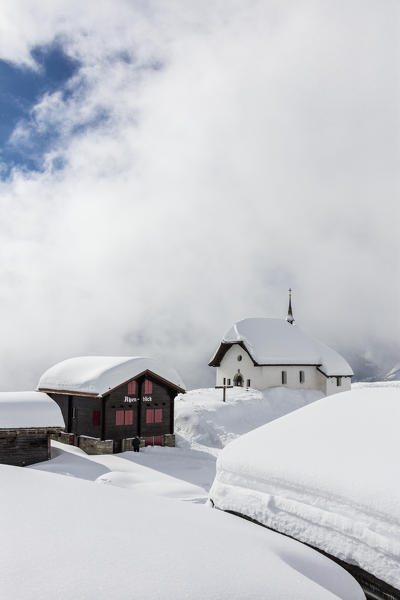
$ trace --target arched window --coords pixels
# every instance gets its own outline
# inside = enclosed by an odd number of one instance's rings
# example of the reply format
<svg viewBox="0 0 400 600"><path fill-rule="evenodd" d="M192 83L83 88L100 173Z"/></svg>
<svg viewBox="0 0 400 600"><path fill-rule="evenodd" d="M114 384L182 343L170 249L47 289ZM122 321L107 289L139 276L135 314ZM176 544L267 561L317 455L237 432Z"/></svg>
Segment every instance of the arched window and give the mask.
<svg viewBox="0 0 400 600"><path fill-rule="evenodd" d="M241 374L236 374L234 377L234 385L242 387L243 385L243 378Z"/></svg>

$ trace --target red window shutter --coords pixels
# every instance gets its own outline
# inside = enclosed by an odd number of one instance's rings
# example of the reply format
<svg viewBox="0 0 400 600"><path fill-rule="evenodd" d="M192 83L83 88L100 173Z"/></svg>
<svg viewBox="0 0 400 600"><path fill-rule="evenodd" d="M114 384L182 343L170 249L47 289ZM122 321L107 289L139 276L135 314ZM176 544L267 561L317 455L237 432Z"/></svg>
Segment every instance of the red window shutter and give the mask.
<svg viewBox="0 0 400 600"><path fill-rule="evenodd" d="M161 423L162 421L162 409L155 409L155 423Z"/></svg>
<svg viewBox="0 0 400 600"><path fill-rule="evenodd" d="M154 409L146 409L146 423L154 423Z"/></svg>
<svg viewBox="0 0 400 600"><path fill-rule="evenodd" d="M125 410L125 425L132 425L133 423L133 410Z"/></svg>
<svg viewBox="0 0 400 600"><path fill-rule="evenodd" d="M136 381L132 381L128 383L128 395L132 396L136 395Z"/></svg>
<svg viewBox="0 0 400 600"><path fill-rule="evenodd" d="M94 410L93 413L93 425L95 426L99 426L100 424L100 411L98 410Z"/></svg>
<svg viewBox="0 0 400 600"><path fill-rule="evenodd" d="M117 410L116 413L116 425L123 425L124 423L124 410Z"/></svg>
<svg viewBox="0 0 400 600"><path fill-rule="evenodd" d="M152 388L153 386L152 381L146 379L145 382L145 391L144 389L145 394L152 394Z"/></svg>

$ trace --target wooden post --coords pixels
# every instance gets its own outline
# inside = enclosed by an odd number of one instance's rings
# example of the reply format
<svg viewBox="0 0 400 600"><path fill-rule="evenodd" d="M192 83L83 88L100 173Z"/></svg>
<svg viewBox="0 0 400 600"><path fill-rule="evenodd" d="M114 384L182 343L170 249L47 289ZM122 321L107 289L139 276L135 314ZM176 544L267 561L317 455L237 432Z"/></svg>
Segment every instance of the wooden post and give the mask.
<svg viewBox="0 0 400 600"><path fill-rule="evenodd" d="M223 389L223 402L226 402L226 389L228 388L232 388L235 386L229 385L223 385L221 386L215 386L215 389Z"/></svg>

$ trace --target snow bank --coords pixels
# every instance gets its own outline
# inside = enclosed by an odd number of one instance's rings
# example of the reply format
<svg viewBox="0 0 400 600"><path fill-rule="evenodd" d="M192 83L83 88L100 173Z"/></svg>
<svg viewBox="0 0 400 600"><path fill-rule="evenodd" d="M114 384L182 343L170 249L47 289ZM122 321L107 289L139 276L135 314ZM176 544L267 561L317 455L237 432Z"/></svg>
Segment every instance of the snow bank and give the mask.
<svg viewBox="0 0 400 600"><path fill-rule="evenodd" d="M231 443L220 454L217 464L217 475L209 495L217 507L246 515L274 529L317 547L351 564L356 564L392 586L400 588L400 481L398 475L399 456L398 425L400 421L400 388L369 384L355 387L352 391L325 398L255 430Z"/></svg>
<svg viewBox="0 0 400 600"><path fill-rule="evenodd" d="M35 600L38 596L55 600L115 600L123 598L182 600L240 600L247 599L302 600L362 600L364 596L358 585L346 572L323 556L294 541L222 512L163 498L34 470L0 466L0 526L3 550L0 554L0 586L3 597L21 600Z"/></svg>
<svg viewBox="0 0 400 600"><path fill-rule="evenodd" d="M160 361L149 357L120 357L98 356L82 356L68 359L56 364L47 370L39 380L38 389L45 390L73 391L77 392L101 395L145 371L150 371L184 390L185 386L178 373L172 368Z"/></svg>
<svg viewBox="0 0 400 600"><path fill-rule="evenodd" d="M17 428L58 427L64 428L64 421L59 407L47 394L35 391L25 391L21 392L0 392L0 429Z"/></svg>
<svg viewBox="0 0 400 600"><path fill-rule="evenodd" d="M236 322L224 336L222 343L229 343L242 342L255 362L260 365L283 365L288 364L303 365L320 365L320 369L328 376L352 376L353 372L350 366L344 358L334 350L311 337L297 326L289 324L286 320L267 318L249 318ZM216 358L216 353L210 363L217 366L214 362Z"/></svg>
<svg viewBox="0 0 400 600"><path fill-rule="evenodd" d="M175 401L175 430L178 435L178 444L182 443L179 437L191 446L203 445L212 448L221 448L237 437L294 410L323 397L323 392L311 390L294 390L282 387L272 388L262 391L235 387L226 391L227 402L223 403L222 398L222 390L213 388L192 390L183 395L178 395Z"/></svg>

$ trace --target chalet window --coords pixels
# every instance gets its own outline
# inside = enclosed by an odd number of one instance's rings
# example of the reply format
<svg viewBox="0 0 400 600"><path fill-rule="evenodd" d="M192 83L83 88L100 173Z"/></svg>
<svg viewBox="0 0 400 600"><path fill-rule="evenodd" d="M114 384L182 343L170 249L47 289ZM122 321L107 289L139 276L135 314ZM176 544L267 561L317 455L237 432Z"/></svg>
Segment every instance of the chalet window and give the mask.
<svg viewBox="0 0 400 600"><path fill-rule="evenodd" d="M287 371L282 371L281 374L281 381L283 385L286 384L287 384Z"/></svg>
<svg viewBox="0 0 400 600"><path fill-rule="evenodd" d="M78 417L78 411L77 407L73 407L72 412L72 418L75 419Z"/></svg>
<svg viewBox="0 0 400 600"><path fill-rule="evenodd" d="M153 389L153 385L152 381L146 379L144 383L144 393L147 394L152 394Z"/></svg>
<svg viewBox="0 0 400 600"><path fill-rule="evenodd" d="M154 423L154 409L146 409L146 423L149 424Z"/></svg>
<svg viewBox="0 0 400 600"><path fill-rule="evenodd" d="M125 425L132 425L133 423L133 410L125 410Z"/></svg>
<svg viewBox="0 0 400 600"><path fill-rule="evenodd" d="M246 385L249 389L250 386L250 382L251 383L250 379L247 379Z"/></svg>
<svg viewBox="0 0 400 600"><path fill-rule="evenodd" d="M135 396L136 394L136 381L132 381L128 383L128 395L131 396Z"/></svg>
<svg viewBox="0 0 400 600"><path fill-rule="evenodd" d="M161 423L163 419L163 410L161 409L155 409L155 413L154 420L155 423Z"/></svg>
<svg viewBox="0 0 400 600"><path fill-rule="evenodd" d="M124 410L116 410L116 424L117 426L122 425L124 425Z"/></svg>
<svg viewBox="0 0 400 600"><path fill-rule="evenodd" d="M300 383L304 383L305 381L305 375L304 371L299 371L299 381Z"/></svg>
<svg viewBox="0 0 400 600"><path fill-rule="evenodd" d="M100 424L100 411L98 410L94 410L93 413L93 425L95 426L99 426Z"/></svg>
<svg viewBox="0 0 400 600"><path fill-rule="evenodd" d="M341 386L342 384L342 378L340 377L336 377L336 384L337 386Z"/></svg>

